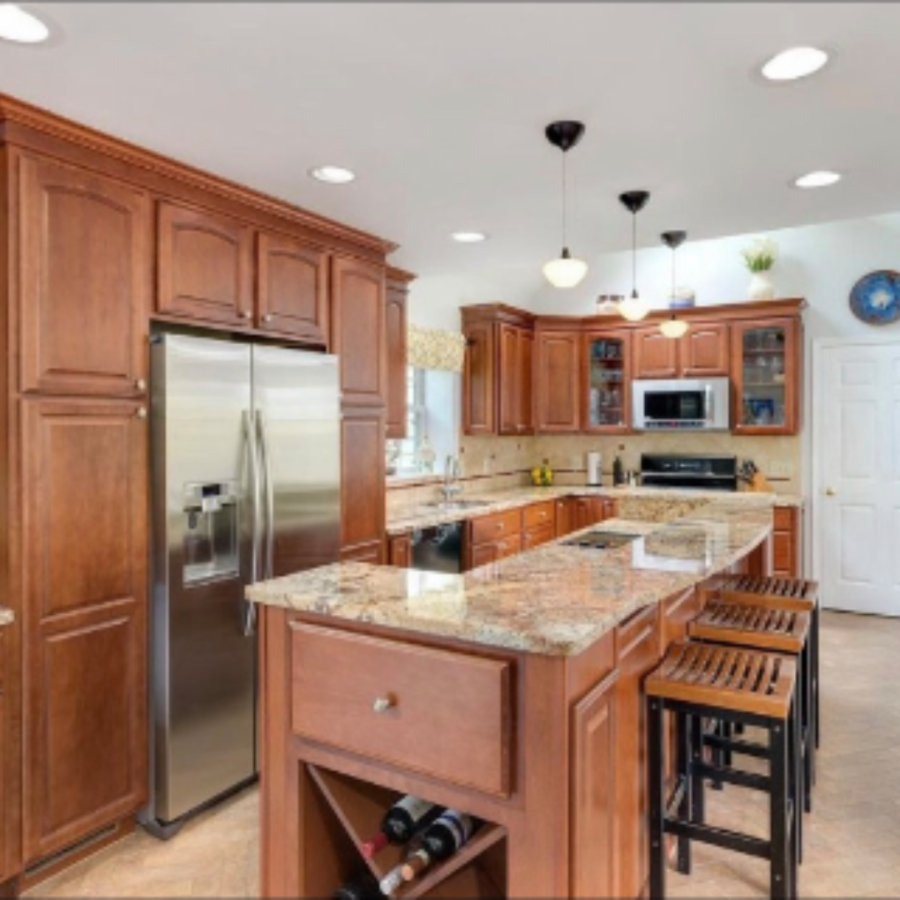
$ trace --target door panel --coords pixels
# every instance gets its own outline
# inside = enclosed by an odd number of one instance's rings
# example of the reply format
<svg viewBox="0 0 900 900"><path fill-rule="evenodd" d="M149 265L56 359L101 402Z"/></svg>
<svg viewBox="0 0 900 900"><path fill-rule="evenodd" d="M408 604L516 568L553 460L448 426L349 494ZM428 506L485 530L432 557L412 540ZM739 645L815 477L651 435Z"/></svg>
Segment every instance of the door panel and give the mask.
<svg viewBox="0 0 900 900"><path fill-rule="evenodd" d="M536 335L537 375L536 431L550 433L578 432L580 425L580 351L581 337L579 333L557 332L540 332Z"/></svg>
<svg viewBox="0 0 900 900"><path fill-rule="evenodd" d="M384 461L384 414L381 410L345 409L343 413L341 459L341 539L343 550L349 550L359 545L381 543L384 537L384 500L385 484Z"/></svg>
<svg viewBox="0 0 900 900"><path fill-rule="evenodd" d="M147 723L146 694L147 428L136 403L126 401L34 400L23 403L26 583L26 668L30 676L25 701L27 752L24 767L26 864L43 857L136 810L146 799Z"/></svg>
<svg viewBox="0 0 900 900"><path fill-rule="evenodd" d="M814 531L814 571L820 581L823 606L853 611L900 616L900 581L897 576L897 526L900 519L900 474L897 469L900 446L896 417L900 398L900 345L846 342L822 348L817 360L813 447L818 448L812 519Z"/></svg>
<svg viewBox="0 0 900 900"><path fill-rule="evenodd" d="M257 311L259 328L288 335L325 346L328 342L328 254L322 250L282 236L261 233L258 237L258 280Z"/></svg>
<svg viewBox="0 0 900 900"><path fill-rule="evenodd" d="M387 438L392 439L402 439L406 437L407 425L407 288L389 281L387 291L386 310L387 378Z"/></svg>
<svg viewBox="0 0 900 900"><path fill-rule="evenodd" d="M674 378L678 375L677 356L678 341L667 338L660 332L658 326L636 329L632 336L633 378Z"/></svg>
<svg viewBox="0 0 900 900"><path fill-rule="evenodd" d="M680 356L679 367L681 377L699 377L726 376L730 374L729 355L729 332L727 323L692 323L686 335L680 339L678 350Z"/></svg>
<svg viewBox="0 0 900 900"><path fill-rule="evenodd" d="M146 337L151 279L150 202L147 196L112 180L53 162L22 157L20 169L20 308L22 335L20 382L24 391L112 395L135 395L143 392L138 379L146 379Z"/></svg>
<svg viewBox="0 0 900 900"><path fill-rule="evenodd" d="M157 311L198 320L228 324L234 327L249 327L253 325L252 266L252 230L241 222L164 202L159 206L158 241L158 276Z"/></svg>
<svg viewBox="0 0 900 900"><path fill-rule="evenodd" d="M494 389L495 380L494 325L489 322L466 323L465 330L466 344L463 383L464 398L463 407L463 430L465 434L490 434L494 433L496 407Z"/></svg>

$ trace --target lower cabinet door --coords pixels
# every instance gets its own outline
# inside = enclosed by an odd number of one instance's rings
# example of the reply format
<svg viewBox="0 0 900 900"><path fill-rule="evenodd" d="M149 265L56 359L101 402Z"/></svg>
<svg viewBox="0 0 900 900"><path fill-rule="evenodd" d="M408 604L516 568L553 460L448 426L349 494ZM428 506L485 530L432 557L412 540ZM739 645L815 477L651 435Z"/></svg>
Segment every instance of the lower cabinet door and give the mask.
<svg viewBox="0 0 900 900"><path fill-rule="evenodd" d="M607 898L616 896L616 797L615 793L616 699L616 674L599 684L574 707L572 713L572 756L573 764L570 788L570 801L572 813L572 848L570 897L583 898Z"/></svg>
<svg viewBox="0 0 900 900"><path fill-rule="evenodd" d="M24 620L25 658L24 732L27 750L24 757L24 853L26 865L66 847L135 812L147 799L147 614L146 610L147 508L147 419L139 404L128 401L27 400L23 405L26 608Z"/></svg>
<svg viewBox="0 0 900 900"><path fill-rule="evenodd" d="M340 550L340 558L342 562L362 562L376 565L380 565L384 563L384 547L382 541L378 541L350 547L345 547Z"/></svg>

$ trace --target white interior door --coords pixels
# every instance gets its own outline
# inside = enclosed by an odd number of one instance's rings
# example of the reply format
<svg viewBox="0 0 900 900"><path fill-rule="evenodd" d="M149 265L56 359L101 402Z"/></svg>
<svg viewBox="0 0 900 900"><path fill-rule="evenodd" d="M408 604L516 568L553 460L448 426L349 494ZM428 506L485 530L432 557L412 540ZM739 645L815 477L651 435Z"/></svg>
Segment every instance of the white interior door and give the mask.
<svg viewBox="0 0 900 900"><path fill-rule="evenodd" d="M900 343L845 342L821 345L817 350L813 448L815 478L813 507L815 570L819 577L822 604L830 608L900 617Z"/></svg>

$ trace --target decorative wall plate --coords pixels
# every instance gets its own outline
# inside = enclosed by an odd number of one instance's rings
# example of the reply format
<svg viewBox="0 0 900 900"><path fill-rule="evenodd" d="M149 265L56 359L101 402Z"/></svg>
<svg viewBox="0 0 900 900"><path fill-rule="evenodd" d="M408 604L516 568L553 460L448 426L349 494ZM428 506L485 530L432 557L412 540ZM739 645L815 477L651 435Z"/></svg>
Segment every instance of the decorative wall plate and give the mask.
<svg viewBox="0 0 900 900"><path fill-rule="evenodd" d="M869 324L876 325L888 324L900 320L900 273L890 270L879 270L870 273L859 279L851 290L849 301L850 309L857 318Z"/></svg>

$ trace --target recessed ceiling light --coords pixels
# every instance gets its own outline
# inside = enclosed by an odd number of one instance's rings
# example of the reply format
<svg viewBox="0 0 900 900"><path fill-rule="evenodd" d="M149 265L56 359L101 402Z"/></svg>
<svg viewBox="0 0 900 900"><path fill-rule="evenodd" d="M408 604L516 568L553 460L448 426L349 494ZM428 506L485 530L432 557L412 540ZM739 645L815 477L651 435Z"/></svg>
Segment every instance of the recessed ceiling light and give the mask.
<svg viewBox="0 0 900 900"><path fill-rule="evenodd" d="M45 41L49 36L49 28L40 19L11 3L0 3L0 39L18 43L33 44Z"/></svg>
<svg viewBox="0 0 900 900"><path fill-rule="evenodd" d="M309 172L310 176L319 181L330 184L345 184L353 181L356 177L355 173L348 169L341 167L329 165L312 168Z"/></svg>
<svg viewBox="0 0 900 900"><path fill-rule="evenodd" d="M797 178L793 183L797 187L807 189L824 187L832 185L840 181L842 176L838 173L830 171L815 171Z"/></svg>
<svg viewBox="0 0 900 900"><path fill-rule="evenodd" d="M829 53L821 49L813 47L796 47L784 51L776 55L763 65L761 71L763 76L770 81L791 81L806 77L815 73L825 66L829 59Z"/></svg>
<svg viewBox="0 0 900 900"><path fill-rule="evenodd" d="M477 231L458 231L460 232L455 232L450 235L453 240L460 243L477 243L485 241L488 236L486 233Z"/></svg>

